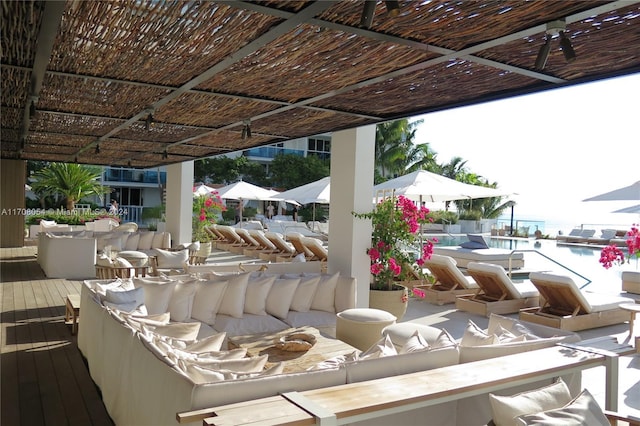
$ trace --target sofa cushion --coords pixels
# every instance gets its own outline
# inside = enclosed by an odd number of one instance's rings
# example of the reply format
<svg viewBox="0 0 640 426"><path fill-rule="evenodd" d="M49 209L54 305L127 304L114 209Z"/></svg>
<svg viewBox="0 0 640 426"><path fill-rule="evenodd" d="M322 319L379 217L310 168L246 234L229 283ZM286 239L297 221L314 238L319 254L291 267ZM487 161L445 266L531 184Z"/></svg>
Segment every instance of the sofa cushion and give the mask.
<svg viewBox="0 0 640 426"><path fill-rule="evenodd" d="M193 280L186 282L178 281L174 287L173 294L169 302L168 308L172 321L183 322L190 318L191 318L194 299L197 288L197 280Z"/></svg>
<svg viewBox="0 0 640 426"><path fill-rule="evenodd" d="M219 314L228 315L237 318L242 318L244 309L246 292L250 274L248 273L241 273L225 277L225 280L228 280L228 284L225 290L218 312Z"/></svg>
<svg viewBox="0 0 640 426"><path fill-rule="evenodd" d="M294 311L303 312L307 312L309 311L317 289L318 283L320 282L321 276L304 276L300 278L300 282L297 287L292 301L290 309Z"/></svg>
<svg viewBox="0 0 640 426"><path fill-rule="evenodd" d="M246 313L257 315L267 315L266 308L266 300L269 292L276 278L275 276L264 276L257 278L251 278L248 282L245 298L244 311Z"/></svg>
<svg viewBox="0 0 640 426"><path fill-rule="evenodd" d="M397 355L397 351L395 347L391 341L388 335L381 337L381 339L375 343L368 349L360 354L358 358L362 360L366 359L370 359L390 356Z"/></svg>
<svg viewBox="0 0 640 426"><path fill-rule="evenodd" d="M610 426L611 424L596 401L588 390L585 389L575 398L563 407L532 414L524 415L516 417L516 425L524 425L552 426L569 424L576 425L603 426Z"/></svg>
<svg viewBox="0 0 640 426"><path fill-rule="evenodd" d="M199 322L194 322L192 323L173 323L157 326L151 326L143 325L143 331L146 336L151 336L153 341L157 336L161 339L167 338L171 339L175 339L183 341L194 342L196 341L200 326Z"/></svg>
<svg viewBox="0 0 640 426"><path fill-rule="evenodd" d="M515 418L519 416L559 408L570 402L572 400L569 390L564 381L560 380L550 385L534 390L522 392L512 396L502 396L491 393L489 395L492 412L492 417L496 426L514 426L518 424Z"/></svg>
<svg viewBox="0 0 640 426"><path fill-rule="evenodd" d="M489 334L484 331L477 326L472 320L468 320L467 326L460 341L460 346L479 346L490 345L498 343L498 338L496 334Z"/></svg>
<svg viewBox="0 0 640 426"><path fill-rule="evenodd" d="M222 332L197 341L187 346L183 350L186 352L197 354L207 352L220 351L224 342L226 338L226 333Z"/></svg>
<svg viewBox="0 0 640 426"><path fill-rule="evenodd" d="M140 238L140 234L138 233L131 233L128 237L126 244L124 249L127 250L132 251L136 251L138 248L138 246Z"/></svg>
<svg viewBox="0 0 640 426"><path fill-rule="evenodd" d="M150 231L148 232L144 232L140 233L137 250L150 250L152 247L152 243L155 235L155 231Z"/></svg>
<svg viewBox="0 0 640 426"><path fill-rule="evenodd" d="M144 288L144 303L149 314L160 314L168 311L170 301L173 295L174 289L177 282L173 281L167 282L155 282L138 278L134 278L133 281L135 288Z"/></svg>
<svg viewBox="0 0 640 426"><path fill-rule="evenodd" d="M228 281L218 281L200 280L196 283L197 287L192 308L192 312L191 317L205 323L213 326L216 320L216 315L218 311L228 284Z"/></svg>
<svg viewBox="0 0 640 426"><path fill-rule="evenodd" d="M291 327L300 327L304 326L321 327L335 327L336 323L336 314L324 311L312 310L305 312L301 312L290 310L287 315L287 316L283 321L287 323Z"/></svg>
<svg viewBox="0 0 640 426"><path fill-rule="evenodd" d="M330 312L335 312L335 292L339 276L339 272L331 275L327 274L322 274L321 279L318 284L316 292L311 305L311 309L316 310L320 310ZM303 274L306 276L309 274Z"/></svg>
<svg viewBox="0 0 640 426"><path fill-rule="evenodd" d="M231 336L256 334L261 333L277 332L289 328L288 324L273 316L269 315L256 315L245 313L242 318L235 318L228 315L217 314L213 327L217 330L226 333Z"/></svg>
<svg viewBox="0 0 640 426"><path fill-rule="evenodd" d="M411 337L407 340L398 353L402 354L403 353L408 353L430 349L429 345L425 338L422 336L418 330L416 330ZM390 337L387 333L383 335Z"/></svg>
<svg viewBox="0 0 640 426"><path fill-rule="evenodd" d="M277 279L275 280L267 297L266 308L267 313L281 319L286 319L288 313L297 287L300 281L300 278L290 279Z"/></svg>
<svg viewBox="0 0 640 426"><path fill-rule="evenodd" d="M173 252L169 251L159 248L154 248L155 253L157 257L157 267L164 269L182 269L189 258L189 254L187 249L182 250Z"/></svg>
<svg viewBox="0 0 640 426"><path fill-rule="evenodd" d="M170 247L165 243L166 233L164 232L155 232L155 233L152 240L150 248L155 249L167 249Z"/></svg>
<svg viewBox="0 0 640 426"><path fill-rule="evenodd" d="M179 359L177 363L178 367L187 374L190 375L192 366L197 366L206 369L207 371L226 370L237 372L255 373L263 370L268 360L268 355L267 354L259 356L246 358L220 360L213 360L209 362L201 363L198 361Z"/></svg>
<svg viewBox="0 0 640 426"><path fill-rule="evenodd" d="M136 288L131 290L123 290L118 286L106 288L104 301L109 303L120 304L137 303L136 307L137 306L144 304L144 289L140 288Z"/></svg>

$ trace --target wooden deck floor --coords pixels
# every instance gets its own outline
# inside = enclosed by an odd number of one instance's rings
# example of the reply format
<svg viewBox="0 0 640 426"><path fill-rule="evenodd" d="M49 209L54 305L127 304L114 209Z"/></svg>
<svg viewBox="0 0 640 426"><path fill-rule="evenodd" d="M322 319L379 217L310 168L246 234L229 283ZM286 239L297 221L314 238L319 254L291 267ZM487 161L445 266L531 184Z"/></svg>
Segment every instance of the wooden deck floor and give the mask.
<svg viewBox="0 0 640 426"><path fill-rule="evenodd" d="M92 381L70 328L64 321L66 294L79 293L80 281L46 278L36 261L36 247L0 248L0 293L2 326L0 351L1 355L1 396L0 425L113 425L102 402L99 391Z"/></svg>

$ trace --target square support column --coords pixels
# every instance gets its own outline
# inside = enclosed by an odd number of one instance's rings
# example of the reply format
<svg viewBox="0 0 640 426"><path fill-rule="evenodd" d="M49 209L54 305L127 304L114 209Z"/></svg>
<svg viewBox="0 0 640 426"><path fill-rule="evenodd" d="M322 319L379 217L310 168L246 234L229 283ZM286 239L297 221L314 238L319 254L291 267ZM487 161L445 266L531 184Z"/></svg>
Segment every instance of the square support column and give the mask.
<svg viewBox="0 0 640 426"><path fill-rule="evenodd" d="M355 277L357 281L356 300L356 307L368 307L369 298L370 260L366 253L371 241L372 225L370 220L356 219L351 212L363 213L372 211L373 205L373 194L375 137L376 125L371 125L333 133L331 145L331 201L328 270L331 274L339 271L343 275Z"/></svg>
<svg viewBox="0 0 640 426"><path fill-rule="evenodd" d="M179 163L166 166L167 172L166 216L166 228L171 234L173 247L183 243L191 242L192 234L192 217L194 165L193 161Z"/></svg>
<svg viewBox="0 0 640 426"><path fill-rule="evenodd" d="M13 247L20 247L24 246L25 222L25 194L26 172L26 162L22 160L14 160L4 159L0 161L0 208L1 212L0 227L0 247L6 248Z"/></svg>

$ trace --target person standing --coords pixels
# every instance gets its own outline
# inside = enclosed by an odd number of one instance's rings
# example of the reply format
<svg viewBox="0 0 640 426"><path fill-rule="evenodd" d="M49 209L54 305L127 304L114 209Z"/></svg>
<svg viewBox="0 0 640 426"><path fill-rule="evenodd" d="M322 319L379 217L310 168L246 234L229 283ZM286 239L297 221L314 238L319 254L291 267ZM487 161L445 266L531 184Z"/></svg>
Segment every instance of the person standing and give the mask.
<svg viewBox="0 0 640 426"><path fill-rule="evenodd" d="M118 215L118 204L116 200L114 199L112 199L109 211L109 214L114 215Z"/></svg>
<svg viewBox="0 0 640 426"><path fill-rule="evenodd" d="M298 211L297 206L294 206L293 209L293 214L292 212L293 217L293 221L296 222L297 222L298 218Z"/></svg>
<svg viewBox="0 0 640 426"><path fill-rule="evenodd" d="M270 202L267 207L267 217L270 221L273 217L274 209L274 207Z"/></svg>

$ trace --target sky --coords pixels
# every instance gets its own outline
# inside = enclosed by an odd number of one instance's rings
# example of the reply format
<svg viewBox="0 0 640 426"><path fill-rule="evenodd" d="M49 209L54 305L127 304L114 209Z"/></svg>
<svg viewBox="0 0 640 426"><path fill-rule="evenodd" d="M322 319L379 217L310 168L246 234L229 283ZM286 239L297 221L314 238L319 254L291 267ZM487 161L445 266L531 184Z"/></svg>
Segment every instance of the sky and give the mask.
<svg viewBox="0 0 640 426"><path fill-rule="evenodd" d="M438 163L446 163L456 155L467 161L468 170L498 184L499 188L518 193L510 198L516 202L514 215L524 220L543 220L577 225L584 224L628 224L640 222L640 214L611 214L613 210L638 204L632 201L600 202L583 202L584 199L640 181L640 74L633 75L584 84L503 100L413 117L409 121L423 119L417 130L415 142L428 144L436 152Z"/></svg>

